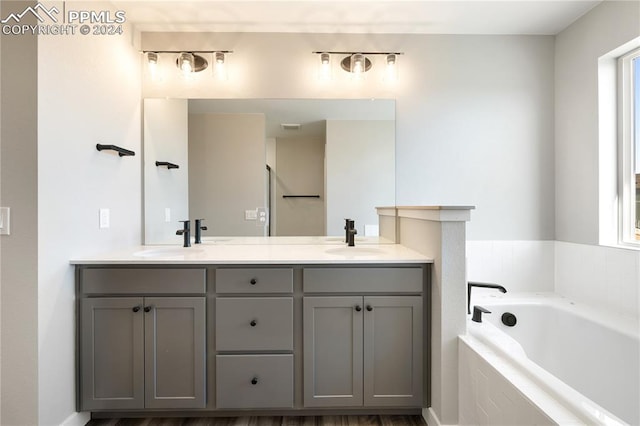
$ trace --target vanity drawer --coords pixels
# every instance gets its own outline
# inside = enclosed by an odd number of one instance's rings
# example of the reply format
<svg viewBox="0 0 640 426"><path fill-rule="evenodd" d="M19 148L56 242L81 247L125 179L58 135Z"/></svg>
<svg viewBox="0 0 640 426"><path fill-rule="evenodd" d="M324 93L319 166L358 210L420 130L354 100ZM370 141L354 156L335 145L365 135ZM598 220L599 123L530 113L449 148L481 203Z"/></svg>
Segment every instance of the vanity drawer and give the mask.
<svg viewBox="0 0 640 426"><path fill-rule="evenodd" d="M230 269L221 268L216 270L216 293L293 293L293 270L290 268L278 268L274 269L260 268Z"/></svg>
<svg viewBox="0 0 640 426"><path fill-rule="evenodd" d="M202 268L185 269L177 268L89 268L81 270L80 292L84 294L187 294L206 294L206 270Z"/></svg>
<svg viewBox="0 0 640 426"><path fill-rule="evenodd" d="M216 298L216 351L267 350L293 350L293 297L271 298L264 297L258 298L242 297L244 298Z"/></svg>
<svg viewBox="0 0 640 426"><path fill-rule="evenodd" d="M294 403L293 386L293 355L216 355L216 406L223 409L238 408L292 408Z"/></svg>
<svg viewBox="0 0 640 426"><path fill-rule="evenodd" d="M303 291L309 293L326 293L359 292L373 293L377 292L408 293L421 293L423 289L423 269L419 267L391 268L387 267L380 267L364 268L306 268L303 272Z"/></svg>

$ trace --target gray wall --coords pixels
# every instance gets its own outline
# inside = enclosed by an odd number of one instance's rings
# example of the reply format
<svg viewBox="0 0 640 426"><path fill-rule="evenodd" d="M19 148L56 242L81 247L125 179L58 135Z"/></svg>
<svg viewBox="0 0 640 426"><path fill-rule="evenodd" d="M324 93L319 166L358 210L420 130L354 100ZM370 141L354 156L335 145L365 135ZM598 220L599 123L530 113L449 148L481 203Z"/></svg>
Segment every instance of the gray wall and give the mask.
<svg viewBox="0 0 640 426"><path fill-rule="evenodd" d="M598 62L599 58L625 43L640 36L640 3L636 1L613 1L602 3L557 36L555 60L556 114L555 136L556 150L555 160L556 178L556 239L564 241L597 245L600 241L600 228L615 223L616 217L612 212L616 204L616 136L609 137L601 132L605 124L600 120L607 115L599 110L598 99L599 71ZM615 100L611 106L614 116L613 130L615 133ZM615 83L609 90L615 90Z"/></svg>
<svg viewBox="0 0 640 426"><path fill-rule="evenodd" d="M142 48L152 50L208 49L212 44L235 51L229 57L229 81L219 83L203 73L186 84L176 72L169 73L161 86L143 76L143 97L246 98L396 98L396 203L402 205L431 204L477 205L468 228L469 239L484 240L554 239L554 207L554 36L516 36L348 34L158 33L142 33ZM377 63L365 81L355 84L347 79L339 69L334 70L335 79L328 86L314 79L318 58L309 52L325 49L338 51L369 50L398 50L406 53L398 58L399 80L393 88L381 83L381 75L374 72L383 68Z"/></svg>
<svg viewBox="0 0 640 426"><path fill-rule="evenodd" d="M258 207L266 207L265 146L265 119L263 114L189 114L189 212L192 219L203 218L208 229L202 235L227 236L264 236L264 227L256 225L256 220L245 220L245 210L254 210Z"/></svg>
<svg viewBox="0 0 640 426"><path fill-rule="evenodd" d="M324 171L325 139L321 137L291 137L276 139L276 185L275 189L276 231L275 235L279 236L318 235L325 235L325 204ZM321 199L311 198L283 198L283 195L320 195Z"/></svg>
<svg viewBox="0 0 640 426"><path fill-rule="evenodd" d="M145 228L144 239L145 244L175 244L181 241L175 232L181 227L178 221L189 219L188 202L189 173L188 160L188 99L144 99L144 224ZM169 169L165 166L157 167L155 161L167 161L178 165L179 169ZM165 208L170 210L170 220L166 221Z"/></svg>
<svg viewBox="0 0 640 426"><path fill-rule="evenodd" d="M107 252L141 244L142 185L140 53L132 44L133 30L126 26L122 36L39 36L38 41L38 122L30 121L29 128L38 133L38 189L25 187L24 182L20 186L21 191L38 197L38 293L27 306L38 303L38 400L37 405L38 425L83 424L89 420L87 414L75 415L75 303L74 269L68 262L72 258ZM135 157L120 157L113 152L96 150L96 143L113 144L135 151ZM68 3L67 7L83 10L113 10L107 2ZM99 208L110 208L110 229L99 229ZM12 323L29 330L30 321L22 321L19 316L12 319ZM30 275L35 268L22 266L22 273ZM36 163L22 165L35 174ZM33 425L28 416L15 423ZM17 73L29 73L29 67L22 67ZM30 342L34 351L36 339ZM20 356L28 358L28 350ZM27 373L21 380L29 381Z"/></svg>
<svg viewBox="0 0 640 426"><path fill-rule="evenodd" d="M0 379L0 423L4 425L38 424L38 348L36 344L38 337L38 180L37 160L38 152L37 114L38 96L37 86L38 68L38 49L37 36L0 36L0 38L0 91L2 95L0 105L0 205L11 208L11 236L0 236L0 281L1 285L0 320ZM2 1L0 5L0 16L5 16L12 12L21 12L30 2L14 2Z"/></svg>
<svg viewBox="0 0 640 426"><path fill-rule="evenodd" d="M329 120L327 124L326 159L327 235L343 235L344 218L354 219L359 235L364 235L364 225L378 225L378 216L375 207L395 205L395 121L349 121Z"/></svg>

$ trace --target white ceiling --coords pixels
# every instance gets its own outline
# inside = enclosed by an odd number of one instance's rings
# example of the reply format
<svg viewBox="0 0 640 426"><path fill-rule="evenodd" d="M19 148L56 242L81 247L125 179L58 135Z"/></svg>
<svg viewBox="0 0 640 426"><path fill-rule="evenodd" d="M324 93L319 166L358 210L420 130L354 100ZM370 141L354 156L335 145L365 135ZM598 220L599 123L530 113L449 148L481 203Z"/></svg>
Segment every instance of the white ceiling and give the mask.
<svg viewBox="0 0 640 426"><path fill-rule="evenodd" d="M114 6L126 12L127 21L135 24L140 31L202 31L225 32L299 32L346 33L449 34L557 34L600 2L592 0L541 0L537 1L515 0L486 1L480 0L438 0L434 1L412 0L405 1L319 0L276 1L270 0L199 0L177 1L135 0L112 0Z"/></svg>

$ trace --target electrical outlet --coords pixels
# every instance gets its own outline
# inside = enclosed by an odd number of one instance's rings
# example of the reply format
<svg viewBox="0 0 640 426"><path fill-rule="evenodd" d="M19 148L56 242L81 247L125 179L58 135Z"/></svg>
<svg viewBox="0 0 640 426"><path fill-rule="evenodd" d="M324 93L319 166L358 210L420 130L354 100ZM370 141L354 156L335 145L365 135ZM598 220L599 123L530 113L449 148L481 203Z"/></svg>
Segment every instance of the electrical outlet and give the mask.
<svg viewBox="0 0 640 426"><path fill-rule="evenodd" d="M10 235L10 208L8 207L0 207L0 235Z"/></svg>
<svg viewBox="0 0 640 426"><path fill-rule="evenodd" d="M99 228L101 229L105 229L110 227L110 210L106 208L103 208L99 209Z"/></svg>
<svg viewBox="0 0 640 426"><path fill-rule="evenodd" d="M256 225L259 226L266 226L268 223L268 212L267 208L261 207L260 207L256 209L257 217Z"/></svg>

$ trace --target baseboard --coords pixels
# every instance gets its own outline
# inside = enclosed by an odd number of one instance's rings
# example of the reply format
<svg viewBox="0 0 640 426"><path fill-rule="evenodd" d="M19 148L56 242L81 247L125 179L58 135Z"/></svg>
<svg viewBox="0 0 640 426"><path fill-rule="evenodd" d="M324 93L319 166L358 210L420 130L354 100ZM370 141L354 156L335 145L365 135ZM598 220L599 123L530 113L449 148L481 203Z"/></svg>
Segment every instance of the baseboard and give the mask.
<svg viewBox="0 0 640 426"><path fill-rule="evenodd" d="M422 416L428 426L443 426L438 417L431 407L427 408L422 409Z"/></svg>
<svg viewBox="0 0 640 426"><path fill-rule="evenodd" d="M81 413L76 411L69 416L62 422L61 421L61 426L83 426L87 424L91 419L90 413L86 412Z"/></svg>

